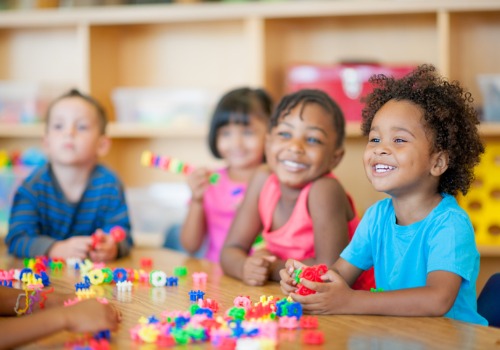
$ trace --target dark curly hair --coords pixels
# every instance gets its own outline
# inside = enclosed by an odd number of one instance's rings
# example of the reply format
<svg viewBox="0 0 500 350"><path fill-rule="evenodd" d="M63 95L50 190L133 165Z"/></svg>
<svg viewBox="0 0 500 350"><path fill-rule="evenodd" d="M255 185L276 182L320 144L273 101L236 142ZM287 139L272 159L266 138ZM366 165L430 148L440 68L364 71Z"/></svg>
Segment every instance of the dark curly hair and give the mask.
<svg viewBox="0 0 500 350"><path fill-rule="evenodd" d="M305 105L311 103L315 103L322 107L331 116L333 125L337 133L337 142L336 147L342 147L345 137L345 121L343 113L341 109L335 101L333 101L331 97L321 90L311 89L303 89L287 95L282 98L276 109L271 117L270 127L273 128L277 126L280 119L288 115L293 108L302 103L302 111Z"/></svg>
<svg viewBox="0 0 500 350"><path fill-rule="evenodd" d="M440 179L438 189L439 193L446 193L456 196L459 191L466 194L474 178L474 167L480 162L480 157L484 150L477 128L479 121L472 103L473 99L470 93L463 88L458 81L449 82L437 73L435 67L431 65L421 65L408 75L401 79L396 79L382 75L372 76L369 81L375 87L372 93L366 96L364 100L366 104L362 112L362 131L365 136L369 134L374 116L383 105L390 100L407 100L421 107L424 112L425 125L433 140L433 151L444 151L448 153L449 159L448 168Z"/></svg>

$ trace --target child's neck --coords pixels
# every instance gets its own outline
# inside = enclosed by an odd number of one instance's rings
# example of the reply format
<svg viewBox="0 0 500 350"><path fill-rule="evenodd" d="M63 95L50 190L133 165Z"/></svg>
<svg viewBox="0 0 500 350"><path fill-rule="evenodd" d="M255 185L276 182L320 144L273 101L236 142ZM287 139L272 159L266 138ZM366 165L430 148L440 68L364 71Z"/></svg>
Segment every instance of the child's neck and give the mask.
<svg viewBox="0 0 500 350"><path fill-rule="evenodd" d="M63 165L51 164L52 170L65 197L70 203L77 203L81 198L87 186L90 175L96 164L94 164L83 167L67 166Z"/></svg>
<svg viewBox="0 0 500 350"><path fill-rule="evenodd" d="M435 207L441 202L442 198L441 194L437 193L433 195L417 198L408 198L402 199L394 198L392 199L395 211L397 222L398 225L405 226L424 220Z"/></svg>

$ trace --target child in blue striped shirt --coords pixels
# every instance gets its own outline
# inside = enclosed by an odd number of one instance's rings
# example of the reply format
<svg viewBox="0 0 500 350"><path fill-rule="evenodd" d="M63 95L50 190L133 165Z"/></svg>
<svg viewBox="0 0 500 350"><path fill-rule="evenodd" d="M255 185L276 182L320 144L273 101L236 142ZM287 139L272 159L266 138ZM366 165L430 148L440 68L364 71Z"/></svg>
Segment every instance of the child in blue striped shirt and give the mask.
<svg viewBox="0 0 500 350"><path fill-rule="evenodd" d="M9 231L5 240L10 253L18 257L32 257L42 255L64 258L90 258L95 261L109 261L128 254L133 243L130 232L130 225L123 187L118 177L108 169L98 163L99 158L107 153L111 141L106 137L105 132L107 122L104 110L95 99L76 90L72 90L54 101L48 109L46 121L46 130L43 142L49 161L35 170L23 183L15 194L9 221ZM121 226L126 232L126 238L117 244L110 235L103 234L115 226ZM92 234L99 238L97 242L92 240Z"/></svg>

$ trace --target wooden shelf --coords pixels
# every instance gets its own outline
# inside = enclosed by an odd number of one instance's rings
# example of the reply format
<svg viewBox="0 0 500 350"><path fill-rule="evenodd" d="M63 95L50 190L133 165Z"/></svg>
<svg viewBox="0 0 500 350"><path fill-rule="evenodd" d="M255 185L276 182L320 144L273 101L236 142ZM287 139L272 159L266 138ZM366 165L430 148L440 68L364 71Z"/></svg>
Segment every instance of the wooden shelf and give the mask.
<svg viewBox="0 0 500 350"><path fill-rule="evenodd" d="M208 132L207 128L203 126L189 127L177 127L149 124L127 123L110 123L108 126L108 135L112 138L198 138L205 137ZM0 138L38 138L42 137L44 130L44 124L0 124Z"/></svg>
<svg viewBox="0 0 500 350"><path fill-rule="evenodd" d="M205 126L188 126L184 127L149 124L133 123L119 123L113 122L108 124L108 135L113 138L177 138L199 138L206 137L209 129ZM0 138L40 138L43 134L44 124L0 124ZM479 130L482 136L493 137L500 136L500 123L480 123ZM362 137L359 122L348 122L346 125L346 137L351 138Z"/></svg>
<svg viewBox="0 0 500 350"><path fill-rule="evenodd" d="M495 137L500 136L500 122L495 123L493 122L489 122L487 123L481 123L479 126L479 130L481 135L487 137Z"/></svg>
<svg viewBox="0 0 500 350"><path fill-rule="evenodd" d="M500 245L478 245L478 250L482 258L483 257L500 257Z"/></svg>
<svg viewBox="0 0 500 350"><path fill-rule="evenodd" d="M0 124L0 137L5 138L40 138L43 134L43 130L44 124L7 124L3 123L5 124Z"/></svg>
<svg viewBox="0 0 500 350"><path fill-rule="evenodd" d="M373 0L347 1L310 1L254 2L238 3L202 3L186 5L182 4L127 6L114 6L79 8L69 8L17 11L0 11L0 27L43 27L66 26L82 23L89 25L110 25L152 23L171 23L193 21L215 21L254 18L258 17L273 19L292 17L296 18L321 17L333 15L340 16L363 15L371 16L379 14L397 14L434 13L442 11L457 12L475 11L482 12L500 9L500 3L495 0L423 0L419 1Z"/></svg>

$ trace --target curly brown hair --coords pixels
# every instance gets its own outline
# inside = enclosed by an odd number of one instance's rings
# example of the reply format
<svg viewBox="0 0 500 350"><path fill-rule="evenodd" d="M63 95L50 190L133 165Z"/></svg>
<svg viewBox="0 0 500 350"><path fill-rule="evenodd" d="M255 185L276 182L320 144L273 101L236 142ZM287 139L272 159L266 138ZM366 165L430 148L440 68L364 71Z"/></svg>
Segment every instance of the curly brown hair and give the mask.
<svg viewBox="0 0 500 350"><path fill-rule="evenodd" d="M479 135L477 127L479 121L475 110L472 104L473 100L471 94L462 87L458 81L450 82L438 74L435 67L431 65L421 65L408 75L400 79L379 75L372 76L369 81L375 87L372 93L366 96L364 100L366 104L362 112L362 123L361 127L363 135L367 136L370 131L372 122L376 113L388 100L409 101L421 107L424 112L425 127L429 130L433 142L432 151L444 151L448 153L449 159L448 168L440 179L438 189L439 193L446 193L456 196L460 190L465 196L474 178L474 167L479 163L481 154L484 153L484 147Z"/></svg>

